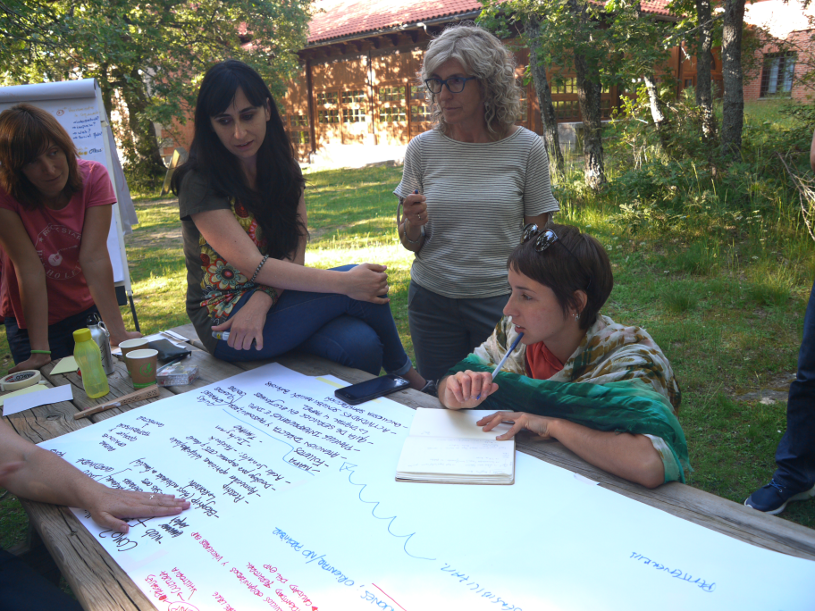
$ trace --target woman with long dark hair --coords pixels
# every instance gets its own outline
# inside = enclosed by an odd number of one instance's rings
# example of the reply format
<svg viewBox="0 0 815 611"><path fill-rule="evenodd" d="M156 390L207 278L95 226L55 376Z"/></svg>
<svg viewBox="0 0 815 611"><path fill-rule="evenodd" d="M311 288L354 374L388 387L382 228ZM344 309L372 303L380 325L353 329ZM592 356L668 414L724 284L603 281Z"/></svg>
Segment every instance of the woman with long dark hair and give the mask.
<svg viewBox="0 0 815 611"><path fill-rule="evenodd" d="M173 190L178 194L188 276L187 311L204 346L217 357L229 361L253 360L273 357L296 348L375 374L382 368L406 378L413 388L421 389L426 381L415 371L402 346L389 307L386 267L369 263L323 271L303 266L308 233L304 193L305 183L272 95L257 72L242 62L231 60L210 67L201 84L195 112L195 133L188 160L173 176ZM228 340L216 339L212 333L229 331Z"/></svg>

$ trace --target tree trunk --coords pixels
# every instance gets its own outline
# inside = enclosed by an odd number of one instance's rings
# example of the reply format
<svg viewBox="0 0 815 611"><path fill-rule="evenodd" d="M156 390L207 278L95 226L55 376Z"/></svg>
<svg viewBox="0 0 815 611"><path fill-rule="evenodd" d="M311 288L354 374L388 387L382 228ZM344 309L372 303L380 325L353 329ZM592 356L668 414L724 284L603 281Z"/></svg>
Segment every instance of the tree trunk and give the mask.
<svg viewBox="0 0 815 611"><path fill-rule="evenodd" d="M697 105L702 108L702 137L704 142L711 142L715 139L716 125L713 110L713 102L711 76L712 54L712 20L710 0L696 0L697 18L699 22L699 36L697 48L697 78L695 92Z"/></svg>
<svg viewBox="0 0 815 611"><path fill-rule="evenodd" d="M559 142L559 136L555 114L551 96L551 90L547 78L546 67L538 58L536 41L539 37L539 26L537 16L532 16L526 28L526 36L530 52L530 67L536 92L539 102L541 117L543 125L543 138L551 164L554 163L554 172L558 175L563 175L565 171L565 165Z"/></svg>
<svg viewBox="0 0 815 611"><path fill-rule="evenodd" d="M98 81L101 91L103 102L108 119L109 121L113 109L112 98L113 88L110 84L109 79L109 68L107 64L103 64L100 68L100 77Z"/></svg>
<svg viewBox="0 0 815 611"><path fill-rule="evenodd" d="M155 126L144 114L148 104L148 99L144 84L136 68L131 72L129 82L122 89L122 94L128 109L129 123L137 157L136 162L142 172L148 177L163 177L167 171L161 156Z"/></svg>
<svg viewBox="0 0 815 611"><path fill-rule="evenodd" d="M664 106L658 92L657 84L653 74L643 74L643 80L648 93L651 112L655 127L663 147L666 147L666 129L668 125L668 120L664 110Z"/></svg>
<svg viewBox="0 0 815 611"><path fill-rule="evenodd" d="M601 97L601 85L599 81L599 74L589 74L589 69L585 58L576 52L574 60L578 93L578 101L583 123L583 150L585 162L585 182L591 188L598 191L606 182L604 172L601 113L600 101Z"/></svg>
<svg viewBox="0 0 815 611"><path fill-rule="evenodd" d="M742 37L745 0L725 0L725 7L722 48L722 64L724 88L722 135L722 151L725 156L734 160L741 159L741 142L744 117L743 78L741 55L742 51Z"/></svg>
<svg viewBox="0 0 815 611"><path fill-rule="evenodd" d="M604 171L602 139L601 107L600 103L602 90L599 73L596 67L590 68L586 58L579 52L575 50L574 59L574 65L578 95L578 101L583 123L583 149L585 164L584 174L586 185L595 190L599 190L606 182ZM585 5L578 4L578 0L569 0L569 6L575 18L582 24L586 24L589 20ZM579 37L581 28L576 28L574 35ZM574 49L581 47L579 40ZM589 41L583 41L586 45Z"/></svg>

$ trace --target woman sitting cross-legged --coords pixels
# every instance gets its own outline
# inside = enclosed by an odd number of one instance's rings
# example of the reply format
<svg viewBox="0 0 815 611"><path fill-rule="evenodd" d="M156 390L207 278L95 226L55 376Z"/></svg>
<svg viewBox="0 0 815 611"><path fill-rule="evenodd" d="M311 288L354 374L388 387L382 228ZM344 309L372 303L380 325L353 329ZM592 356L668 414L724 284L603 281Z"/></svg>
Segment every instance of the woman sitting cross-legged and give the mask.
<svg viewBox="0 0 815 611"><path fill-rule="evenodd" d="M512 293L492 336L452 370L439 386L439 398L450 409L483 407L502 410L477 422L487 432L503 421L515 422L510 431L497 439L508 439L525 428L545 439L556 439L589 463L620 477L652 488L669 481L684 481L684 468L689 469L686 440L676 415L682 395L668 360L648 333L640 327L625 327L598 313L612 291L613 277L607 253L596 239L570 226L550 224L543 230L532 224L524 229L523 242L509 256L508 273ZM522 332L523 338L493 382L490 373Z"/></svg>
<svg viewBox="0 0 815 611"><path fill-rule="evenodd" d="M187 311L204 346L218 358L232 362L272 358L295 348L378 375L381 368L406 378L412 387L420 390L427 382L416 372L403 348L389 306L387 277L384 265L366 264L323 270L304 266L307 235L307 216L304 195L305 182L272 95L258 73L243 62L231 60L210 67L200 86L195 113L195 133L188 160L173 176L173 189L178 194L188 278ZM230 332L228 339L215 339L213 332Z"/></svg>

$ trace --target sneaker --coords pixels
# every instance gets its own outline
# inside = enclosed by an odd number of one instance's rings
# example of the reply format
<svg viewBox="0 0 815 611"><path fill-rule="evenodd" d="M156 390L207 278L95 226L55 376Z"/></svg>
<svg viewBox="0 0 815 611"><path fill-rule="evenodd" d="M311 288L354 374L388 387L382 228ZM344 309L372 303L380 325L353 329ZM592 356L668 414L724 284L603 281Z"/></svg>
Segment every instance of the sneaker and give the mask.
<svg viewBox="0 0 815 611"><path fill-rule="evenodd" d="M782 486L773 479L770 483L762 487L745 500L744 505L771 515L776 515L781 513L785 508L788 502L806 500L815 496L815 485L808 489L800 492L788 487Z"/></svg>
<svg viewBox="0 0 815 611"><path fill-rule="evenodd" d="M420 391L421 392L430 395L434 397L438 397L438 393L437 382L436 380L428 380L425 385Z"/></svg>

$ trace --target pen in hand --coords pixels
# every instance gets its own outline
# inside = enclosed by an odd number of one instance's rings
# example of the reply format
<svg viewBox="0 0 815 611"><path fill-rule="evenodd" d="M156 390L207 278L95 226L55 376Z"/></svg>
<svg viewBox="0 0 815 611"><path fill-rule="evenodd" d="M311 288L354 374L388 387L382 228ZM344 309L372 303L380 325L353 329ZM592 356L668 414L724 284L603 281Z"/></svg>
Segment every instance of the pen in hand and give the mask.
<svg viewBox="0 0 815 611"><path fill-rule="evenodd" d="M213 331L212 336L216 339L226 341L229 339L230 333L229 331L223 331L219 332ZM256 341L253 339L251 344L255 345Z"/></svg>
<svg viewBox="0 0 815 611"><path fill-rule="evenodd" d="M499 372L510 355L516 348L520 342L524 334L520 332L513 342L508 350L500 361L494 369L491 375L493 381ZM476 399L476 400L480 400L481 394L480 392Z"/></svg>

